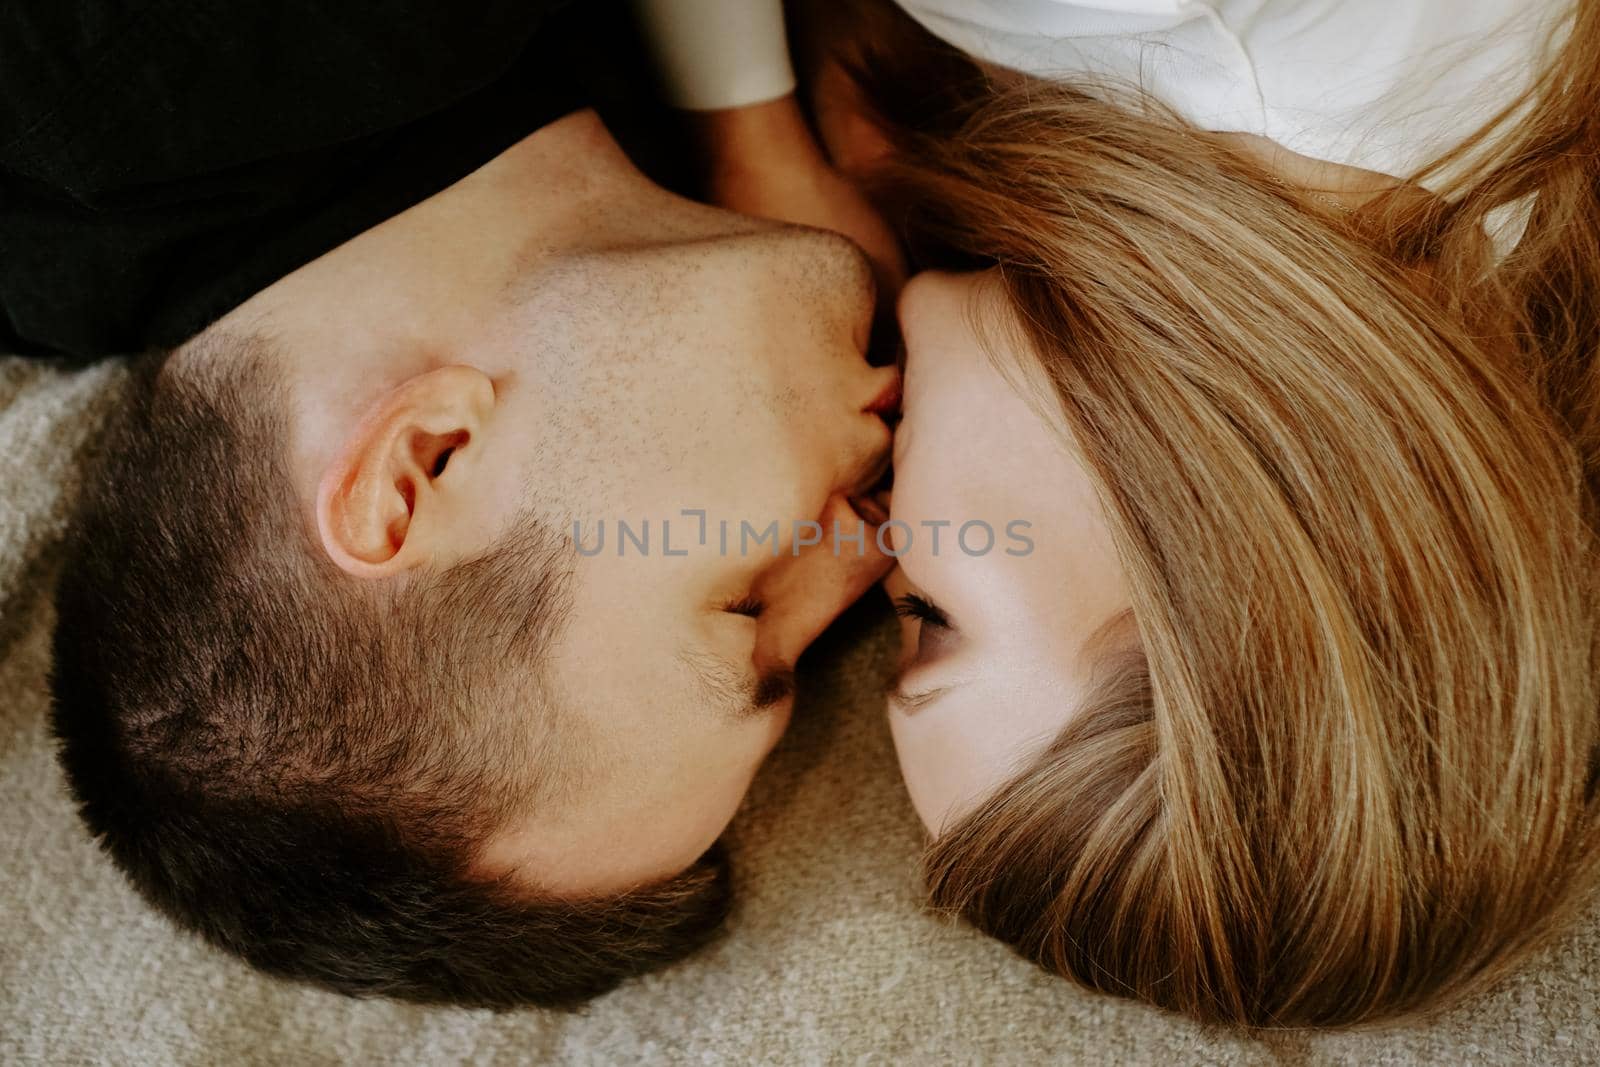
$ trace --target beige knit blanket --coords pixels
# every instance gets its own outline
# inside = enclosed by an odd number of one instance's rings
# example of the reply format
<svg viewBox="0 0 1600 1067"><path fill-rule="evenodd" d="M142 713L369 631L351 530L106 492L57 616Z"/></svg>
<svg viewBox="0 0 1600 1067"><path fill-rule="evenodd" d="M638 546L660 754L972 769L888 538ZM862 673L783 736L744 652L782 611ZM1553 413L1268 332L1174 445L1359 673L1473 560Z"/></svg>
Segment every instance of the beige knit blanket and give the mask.
<svg viewBox="0 0 1600 1067"><path fill-rule="evenodd" d="M935 920L920 910L915 871L920 834L898 779L879 692L894 640L887 619L867 611L847 616L818 649L790 732L759 778L731 832L740 901L725 939L700 956L614 992L578 1015L500 1014L357 1001L264 979L169 927L134 896L80 828L67 799L46 732L50 568L81 465L124 379L116 364L70 373L0 358L0 857L0 1063L212 1064L687 1063L1134 1063L1563 1064L1600 1063L1600 912L1502 987L1440 1020L1363 1033L1291 1034L1269 1043L1206 1031L1180 1018L1074 989L970 931Z"/></svg>

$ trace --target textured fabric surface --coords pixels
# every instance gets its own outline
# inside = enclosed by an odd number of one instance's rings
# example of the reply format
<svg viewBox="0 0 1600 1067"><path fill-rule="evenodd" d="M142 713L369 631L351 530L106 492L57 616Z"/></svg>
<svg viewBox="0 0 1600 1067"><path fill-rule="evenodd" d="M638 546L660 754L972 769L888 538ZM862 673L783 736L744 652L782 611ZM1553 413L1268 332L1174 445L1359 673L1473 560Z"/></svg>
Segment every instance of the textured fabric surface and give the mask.
<svg viewBox="0 0 1600 1067"><path fill-rule="evenodd" d="M1286 1035L1271 1044L1214 1032L1144 1007L1078 992L969 931L936 921L919 910L915 870L920 838L895 768L879 692L894 640L881 606L851 613L812 656L795 724L763 772L731 832L740 902L727 936L712 949L668 971L628 985L575 1015L485 1013L353 1001L264 979L168 927L131 893L75 820L45 730L50 564L81 463L123 377L116 365L71 374L0 359L0 879L0 1063L212 1064L685 1063L1080 1063L1575 1064L1600 1062L1600 910L1501 987L1441 1019L1360 1033Z"/></svg>

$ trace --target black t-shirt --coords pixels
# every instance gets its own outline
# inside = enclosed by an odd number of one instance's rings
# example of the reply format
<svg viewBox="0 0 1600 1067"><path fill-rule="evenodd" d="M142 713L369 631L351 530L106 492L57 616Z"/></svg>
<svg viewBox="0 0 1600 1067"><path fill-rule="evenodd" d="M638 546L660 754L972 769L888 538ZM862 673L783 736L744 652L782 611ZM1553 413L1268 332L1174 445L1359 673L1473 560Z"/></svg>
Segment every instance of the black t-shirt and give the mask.
<svg viewBox="0 0 1600 1067"><path fill-rule="evenodd" d="M0 352L87 357L177 345L286 273L452 184L543 124L588 103L597 24L618 19L612 5L595 0L168 0L5 0L0 5Z"/></svg>

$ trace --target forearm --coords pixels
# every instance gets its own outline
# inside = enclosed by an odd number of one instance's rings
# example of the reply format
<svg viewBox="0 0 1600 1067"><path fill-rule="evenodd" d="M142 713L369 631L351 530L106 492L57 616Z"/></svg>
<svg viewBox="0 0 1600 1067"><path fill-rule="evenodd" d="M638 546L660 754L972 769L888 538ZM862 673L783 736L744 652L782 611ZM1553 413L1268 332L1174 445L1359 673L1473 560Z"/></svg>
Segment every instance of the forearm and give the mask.
<svg viewBox="0 0 1600 1067"><path fill-rule="evenodd" d="M633 0L655 59L667 100L683 110L704 179L704 193L710 201L747 214L832 230L854 239L873 260L883 293L893 294L905 273L898 243L860 192L834 170L818 143L794 93L795 82L788 54L781 0Z"/></svg>
<svg viewBox="0 0 1600 1067"><path fill-rule="evenodd" d="M787 166L822 166L825 160L794 94L790 93L776 99L740 107L690 112L686 117L707 177L713 187L751 177L751 171L771 161L780 161Z"/></svg>

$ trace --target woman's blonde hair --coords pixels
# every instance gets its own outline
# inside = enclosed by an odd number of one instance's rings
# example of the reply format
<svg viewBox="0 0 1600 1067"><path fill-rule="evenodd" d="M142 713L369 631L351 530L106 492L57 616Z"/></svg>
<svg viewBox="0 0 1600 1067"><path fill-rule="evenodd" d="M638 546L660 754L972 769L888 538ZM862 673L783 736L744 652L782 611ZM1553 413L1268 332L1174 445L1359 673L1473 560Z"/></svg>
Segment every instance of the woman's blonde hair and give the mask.
<svg viewBox="0 0 1600 1067"><path fill-rule="evenodd" d="M1145 1000L1213 1022L1259 1026L1347 1025L1439 1006L1494 979L1575 911L1597 878L1597 635L1592 503L1596 463L1595 358L1600 315L1600 5L1583 5L1558 57L1527 99L1432 172L1460 172L1438 198L1395 193L1345 215L1287 189L1244 153L1149 106L1130 107L1069 87L1031 83L974 104L949 93L930 120L927 97L885 121L899 147L883 203L935 262L992 265L1062 402L1067 436L1096 483L1127 577L1139 639L1135 653L1105 658L1101 689L1031 765L931 845L924 868L935 907L962 916L1046 968L1091 988ZM1484 235L1490 211L1536 193L1524 235L1504 257ZM889 97L929 83L896 72L902 56L870 56L861 77Z"/></svg>

